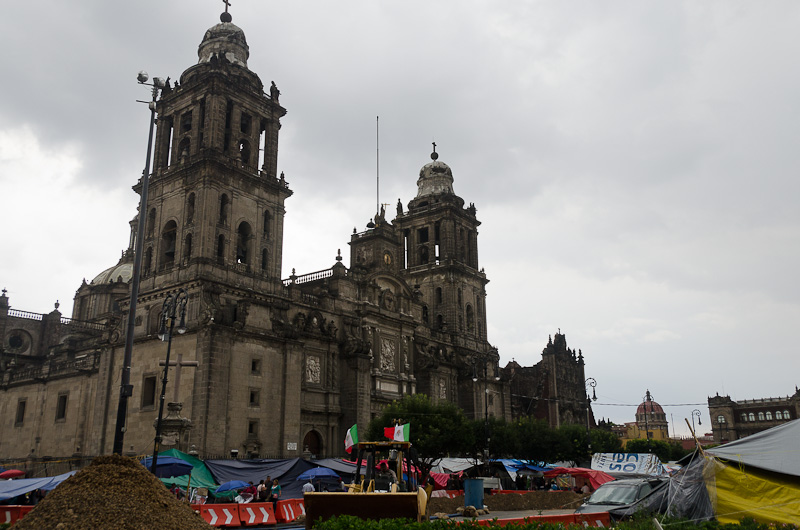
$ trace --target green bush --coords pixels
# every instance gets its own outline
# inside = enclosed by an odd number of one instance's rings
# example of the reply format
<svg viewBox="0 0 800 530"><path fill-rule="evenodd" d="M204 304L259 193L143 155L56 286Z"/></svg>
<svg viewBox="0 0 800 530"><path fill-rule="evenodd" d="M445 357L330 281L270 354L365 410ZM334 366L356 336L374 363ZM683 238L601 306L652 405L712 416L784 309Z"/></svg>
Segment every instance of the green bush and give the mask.
<svg viewBox="0 0 800 530"><path fill-rule="evenodd" d="M482 526L473 521L436 520L429 522L417 523L407 519L362 520L353 516L338 516L314 525L315 530L484 530L493 526ZM693 522L669 517L663 520L658 519L662 526L671 530L775 530L777 526L757 522L751 519L744 519L738 524L722 524L715 521L707 522ZM628 520L617 523L615 528L619 530L658 530L651 515L639 514ZM556 523L538 522L511 526L515 530L565 530L564 526ZM796 525L786 525L778 527L784 530L798 530ZM569 525L570 530L585 529L581 524Z"/></svg>

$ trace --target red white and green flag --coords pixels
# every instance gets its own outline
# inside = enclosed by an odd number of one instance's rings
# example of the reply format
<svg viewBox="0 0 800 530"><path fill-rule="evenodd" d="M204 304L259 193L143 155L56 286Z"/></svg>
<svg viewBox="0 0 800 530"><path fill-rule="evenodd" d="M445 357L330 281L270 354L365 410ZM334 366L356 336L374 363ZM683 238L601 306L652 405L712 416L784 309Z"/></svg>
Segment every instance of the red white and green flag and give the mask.
<svg viewBox="0 0 800 530"><path fill-rule="evenodd" d="M394 441L410 441L410 424L405 424L403 425L397 425L393 427L389 427L384 429L385 437L386 437Z"/></svg>
<svg viewBox="0 0 800 530"><path fill-rule="evenodd" d="M347 432L344 442L345 450L348 454L352 452L352 447L358 443L357 427L358 426L354 424Z"/></svg>

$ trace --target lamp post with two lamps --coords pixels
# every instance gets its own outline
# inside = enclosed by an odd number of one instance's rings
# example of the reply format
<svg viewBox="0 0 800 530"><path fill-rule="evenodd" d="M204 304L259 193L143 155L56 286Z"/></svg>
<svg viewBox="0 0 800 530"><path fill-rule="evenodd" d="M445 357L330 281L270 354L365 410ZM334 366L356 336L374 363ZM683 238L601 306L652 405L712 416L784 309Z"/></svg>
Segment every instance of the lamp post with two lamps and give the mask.
<svg viewBox="0 0 800 530"><path fill-rule="evenodd" d="M698 425L702 425L701 418L701 413L698 409L694 409L691 413L692 419L692 435L696 437L697 435L696 431L695 430L695 425L694 420L696 416L697 418L697 423Z"/></svg>
<svg viewBox="0 0 800 530"><path fill-rule="evenodd" d="M499 357L496 349L492 349L484 354L477 354L473 357L472 362L473 375L472 376L473 383L477 383L479 379L479 373L478 362L483 366L484 396L483 400L484 404L484 457L488 462L490 454L489 448L490 440L489 434L488 405L489 390L488 385L488 364L492 362L493 377L495 381L500 381L500 376L498 369L498 363Z"/></svg>
<svg viewBox="0 0 800 530"><path fill-rule="evenodd" d="M167 350L163 373L158 415L156 422L156 432L152 459L151 472L155 475L159 449L162 440L161 433L161 428L166 389L172 338L176 319L179 319L177 330L180 335L186 332L185 318L188 295L185 289L181 288L175 293L169 293L163 302L161 320L158 335L160 340L167 342Z"/></svg>
<svg viewBox="0 0 800 530"><path fill-rule="evenodd" d="M154 77L152 83L148 83L149 77L146 72L142 71L138 74L137 79L140 84L152 87L152 101L138 101L147 104L151 113L145 166L141 178L142 184L134 251L134 259L131 283L131 290L127 324L125 345L120 388L120 394L116 421L113 453L122 454L123 448L128 398L133 394L133 388L130 382L131 365L137 303L143 251L147 200L154 127L156 116L156 103L159 92L166 84L162 78Z"/></svg>
<svg viewBox="0 0 800 530"><path fill-rule="evenodd" d="M591 464L592 452L592 448L590 436L590 417L589 413L592 400L593 401L597 401L595 389L597 383L595 379L590 377L585 380L586 400L586 427L587 443L588 457ZM590 398L588 388L592 388L592 394Z"/></svg>

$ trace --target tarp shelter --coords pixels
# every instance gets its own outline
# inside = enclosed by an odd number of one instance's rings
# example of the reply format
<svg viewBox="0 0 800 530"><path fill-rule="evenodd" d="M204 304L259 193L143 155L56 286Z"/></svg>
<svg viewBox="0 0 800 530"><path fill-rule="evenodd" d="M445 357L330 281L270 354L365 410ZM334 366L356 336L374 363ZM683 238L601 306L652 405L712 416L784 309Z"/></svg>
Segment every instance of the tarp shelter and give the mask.
<svg viewBox="0 0 800 530"><path fill-rule="evenodd" d="M190 488L207 488L213 491L218 485L211 473L203 461L193 456L175 449L159 452L159 456L167 456L177 458L187 462L193 466L191 474L191 483L189 484L190 475L168 478L162 478L161 480L164 484L169 485L175 484L184 489L189 485Z"/></svg>
<svg viewBox="0 0 800 530"><path fill-rule="evenodd" d="M595 490L603 484L607 482L615 480L613 477L606 473L586 468L574 468L556 467L558 468L551 469L543 473L543 476L549 478L556 477L560 475L570 475L574 477L581 477L589 480L591 487Z"/></svg>
<svg viewBox="0 0 800 530"><path fill-rule="evenodd" d="M498 459L493 462L498 462L504 466L509 476L512 480L516 480L517 474L525 472L536 474L536 473L540 474L551 469L550 467L546 467L533 462L516 459Z"/></svg>
<svg viewBox="0 0 800 530"><path fill-rule="evenodd" d="M223 483L232 480L241 480L258 484L260 480L264 480L269 476L273 479L277 478L281 487L281 499L303 498L302 488L303 483L295 479L305 471L317 466L316 465L300 458L293 459L262 459L240 460L206 460L205 464L218 483Z"/></svg>
<svg viewBox="0 0 800 530"><path fill-rule="evenodd" d="M39 489L49 491L55 488L59 484L76 473L78 471L71 471L67 473L53 477L21 479L0 481L0 501L7 500L27 493Z"/></svg>
<svg viewBox="0 0 800 530"><path fill-rule="evenodd" d="M430 470L439 473L457 473L461 471L466 471L482 464L480 460L461 458L441 458Z"/></svg>
<svg viewBox="0 0 800 530"><path fill-rule="evenodd" d="M737 522L747 516L761 522L797 523L800 518L800 420L793 420L773 428L727 444L706 450L704 474L705 482L717 519L722 522Z"/></svg>

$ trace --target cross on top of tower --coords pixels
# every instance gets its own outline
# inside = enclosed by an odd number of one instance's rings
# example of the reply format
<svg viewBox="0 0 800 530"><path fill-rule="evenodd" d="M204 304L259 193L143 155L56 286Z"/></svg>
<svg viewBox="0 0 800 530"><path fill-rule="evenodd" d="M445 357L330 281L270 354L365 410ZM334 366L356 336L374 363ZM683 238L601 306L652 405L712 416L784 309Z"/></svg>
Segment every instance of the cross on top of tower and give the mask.
<svg viewBox="0 0 800 530"><path fill-rule="evenodd" d="M220 17L221 22L228 22L228 23L232 21L232 17L228 11L229 6L231 5L230 0L222 0L222 1L225 5L225 9L224 13L221 14Z"/></svg>
<svg viewBox="0 0 800 530"><path fill-rule="evenodd" d="M433 142L432 143L433 147L433 151L431 154L431 159L433 160L437 160L438 158L438 153L436 153L436 145L435 141Z"/></svg>

